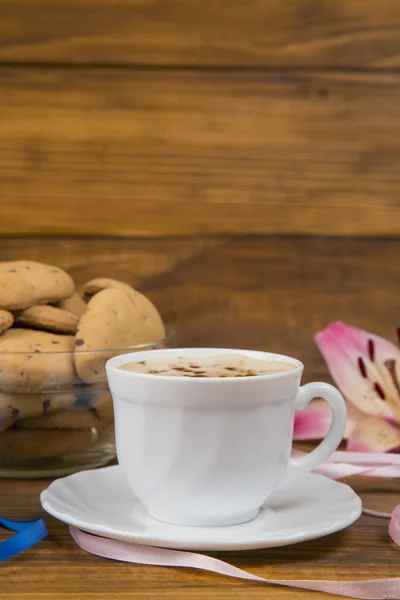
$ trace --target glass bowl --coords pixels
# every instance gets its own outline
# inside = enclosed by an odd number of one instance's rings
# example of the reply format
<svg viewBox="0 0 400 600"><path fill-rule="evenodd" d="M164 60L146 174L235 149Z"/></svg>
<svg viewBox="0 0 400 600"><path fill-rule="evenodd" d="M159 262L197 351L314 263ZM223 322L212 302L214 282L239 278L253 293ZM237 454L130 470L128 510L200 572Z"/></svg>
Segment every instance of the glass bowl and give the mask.
<svg viewBox="0 0 400 600"><path fill-rule="evenodd" d="M82 352L0 353L0 477L17 478L33 478L65 475L76 471L104 466L115 458L113 406L104 367L108 359L114 356L130 352L172 347L174 338L173 330L167 330L166 338L153 342L129 347ZM91 382L83 382L76 374L75 365L78 360L88 366L93 374Z"/></svg>

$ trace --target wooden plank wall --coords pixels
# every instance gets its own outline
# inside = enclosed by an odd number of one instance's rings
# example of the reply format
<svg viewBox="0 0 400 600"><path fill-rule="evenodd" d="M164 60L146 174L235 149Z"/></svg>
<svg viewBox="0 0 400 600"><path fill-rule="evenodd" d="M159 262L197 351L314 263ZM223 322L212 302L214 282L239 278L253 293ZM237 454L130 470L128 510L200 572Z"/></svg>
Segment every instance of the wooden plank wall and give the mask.
<svg viewBox="0 0 400 600"><path fill-rule="evenodd" d="M80 283L92 275L118 276L145 290L158 303L165 319L178 327L180 343L259 347L295 353L308 362L311 374L324 376L324 366L314 346L312 334L333 319L342 319L387 335L398 325L400 222L400 6L396 0L246 0L68 0L2 0L0 7L0 258L26 257L57 262L69 268Z"/></svg>

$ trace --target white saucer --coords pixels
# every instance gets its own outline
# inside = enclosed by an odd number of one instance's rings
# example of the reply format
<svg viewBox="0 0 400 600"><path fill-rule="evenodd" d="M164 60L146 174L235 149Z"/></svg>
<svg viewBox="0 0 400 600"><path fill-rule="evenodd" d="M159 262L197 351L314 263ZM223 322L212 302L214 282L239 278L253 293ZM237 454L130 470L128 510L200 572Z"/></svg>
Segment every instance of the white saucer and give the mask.
<svg viewBox="0 0 400 600"><path fill-rule="evenodd" d="M257 518L245 524L223 527L182 527L159 522L149 517L144 507L133 495L118 466L104 468L77 473L55 481L41 493L41 502L44 509L58 519L88 532L119 540L168 548L192 550L242 550L282 546L317 538L341 530L355 521L361 515L361 500L349 486L316 474L306 474L294 484L288 484L277 491L268 499L268 507L262 509Z"/></svg>

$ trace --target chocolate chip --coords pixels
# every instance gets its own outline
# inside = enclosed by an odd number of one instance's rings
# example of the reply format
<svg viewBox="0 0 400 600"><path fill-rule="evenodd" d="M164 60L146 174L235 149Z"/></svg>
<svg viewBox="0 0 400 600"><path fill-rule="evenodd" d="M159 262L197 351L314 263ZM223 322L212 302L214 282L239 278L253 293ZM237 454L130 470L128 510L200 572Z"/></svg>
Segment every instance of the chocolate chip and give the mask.
<svg viewBox="0 0 400 600"><path fill-rule="evenodd" d="M49 399L45 399L43 402L42 407L43 405L43 411L46 412L49 408L51 404L51 400Z"/></svg>
<svg viewBox="0 0 400 600"><path fill-rule="evenodd" d="M85 343L83 339L77 339L75 342L75 346L81 346Z"/></svg>

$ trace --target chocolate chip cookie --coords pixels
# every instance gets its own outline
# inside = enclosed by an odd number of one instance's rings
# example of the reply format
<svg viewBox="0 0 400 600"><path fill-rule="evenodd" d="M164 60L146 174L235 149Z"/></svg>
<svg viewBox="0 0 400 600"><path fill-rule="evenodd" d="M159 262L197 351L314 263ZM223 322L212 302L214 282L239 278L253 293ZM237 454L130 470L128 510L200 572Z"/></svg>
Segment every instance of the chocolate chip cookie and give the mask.
<svg viewBox="0 0 400 600"><path fill-rule="evenodd" d="M70 297L60 301L54 304L57 308L60 308L74 314L79 317L82 315L86 307L86 303L78 293L76 293Z"/></svg>
<svg viewBox="0 0 400 600"><path fill-rule="evenodd" d="M121 281L110 278L94 278L89 281L84 285L83 290L84 296L88 299L97 293L104 289L111 288L116 288L132 290L131 286Z"/></svg>
<svg viewBox="0 0 400 600"><path fill-rule="evenodd" d="M11 310L17 310L26 308L32 305L58 301L73 295L75 290L74 282L66 272L57 267L36 262L19 260L15 261L0 262L0 308Z"/></svg>
<svg viewBox="0 0 400 600"><path fill-rule="evenodd" d="M66 310L49 305L34 305L22 311L15 313L15 323L27 327L57 333L75 334L79 320L78 316Z"/></svg>
<svg viewBox="0 0 400 600"><path fill-rule="evenodd" d="M8 460L27 459L31 460L43 458L64 457L69 453L81 451L90 446L97 441L98 437L97 429L60 429L38 430L9 429L1 434L0 439L0 455L3 460Z"/></svg>
<svg viewBox="0 0 400 600"><path fill-rule="evenodd" d="M16 422L16 428L23 429L49 429L58 428L63 429L67 428L74 429L84 429L91 428L102 429L113 422L112 416L104 414L101 416L93 409L86 409L80 406L75 405L66 410L59 411L53 414L46 414L36 417L21 419Z"/></svg>
<svg viewBox="0 0 400 600"><path fill-rule="evenodd" d="M10 427L20 419L24 419L33 418L45 415L49 415L66 408L70 407L76 403L76 397L74 393L70 392L55 392L42 394L36 393L0 393L0 431L4 431Z"/></svg>
<svg viewBox="0 0 400 600"><path fill-rule="evenodd" d="M6 392L51 390L72 383L76 380L76 374L74 368L72 351L75 343L74 336L52 334L47 332L24 329L13 328L8 330L0 336L0 392Z"/></svg>
<svg viewBox="0 0 400 600"><path fill-rule="evenodd" d="M111 288L103 289L91 298L80 320L74 343L74 358L76 370L80 378L87 383L92 383L103 380L105 376L104 366L107 359L116 354L115 349L126 349L132 346L158 341L164 338L165 332L162 320L157 310L150 300L137 291L127 286L127 288ZM82 351L91 351L100 349L107 350L112 348L113 352L107 352L88 354L82 353Z"/></svg>
<svg viewBox="0 0 400 600"><path fill-rule="evenodd" d="M11 327L12 327L14 321L14 317L12 313L6 310L4 310L0 309L0 334L2 333Z"/></svg>

